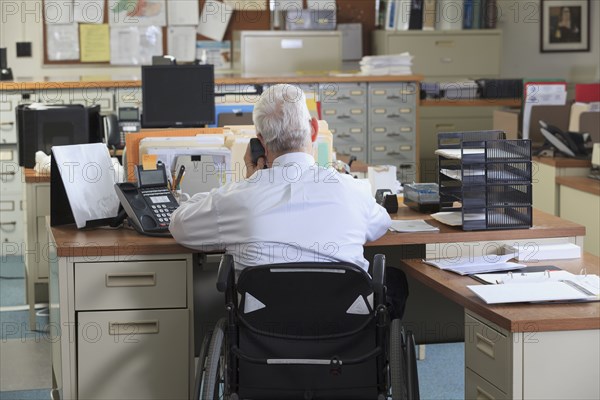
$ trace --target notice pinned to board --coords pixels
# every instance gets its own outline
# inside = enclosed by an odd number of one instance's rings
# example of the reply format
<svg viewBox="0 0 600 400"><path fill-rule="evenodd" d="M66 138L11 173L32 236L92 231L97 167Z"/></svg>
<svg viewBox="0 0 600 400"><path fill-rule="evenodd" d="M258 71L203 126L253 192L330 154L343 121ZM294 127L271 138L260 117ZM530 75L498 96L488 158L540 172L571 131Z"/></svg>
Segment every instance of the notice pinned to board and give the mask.
<svg viewBox="0 0 600 400"><path fill-rule="evenodd" d="M81 62L108 62L110 59L110 52L109 29L108 24L80 24Z"/></svg>

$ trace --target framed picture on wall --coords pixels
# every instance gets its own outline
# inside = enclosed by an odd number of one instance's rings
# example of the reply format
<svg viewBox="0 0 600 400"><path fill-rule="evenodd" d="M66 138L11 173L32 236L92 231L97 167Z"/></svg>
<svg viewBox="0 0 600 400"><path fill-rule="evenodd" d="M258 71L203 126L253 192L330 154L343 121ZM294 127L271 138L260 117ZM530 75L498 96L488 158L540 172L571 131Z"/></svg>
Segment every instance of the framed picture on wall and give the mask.
<svg viewBox="0 0 600 400"><path fill-rule="evenodd" d="M541 17L540 48L541 52L586 52L590 50L590 0L541 0Z"/></svg>

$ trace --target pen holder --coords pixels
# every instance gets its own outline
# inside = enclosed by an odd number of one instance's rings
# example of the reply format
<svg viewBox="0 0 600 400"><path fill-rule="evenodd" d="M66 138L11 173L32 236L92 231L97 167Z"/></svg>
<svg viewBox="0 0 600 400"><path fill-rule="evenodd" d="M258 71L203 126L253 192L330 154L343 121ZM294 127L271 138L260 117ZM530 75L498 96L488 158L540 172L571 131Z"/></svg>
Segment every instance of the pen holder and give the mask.
<svg viewBox="0 0 600 400"><path fill-rule="evenodd" d="M174 192L173 190L173 195L177 202L180 204L183 202L187 201L190 199L190 195L187 193L185 193L180 190L175 190Z"/></svg>

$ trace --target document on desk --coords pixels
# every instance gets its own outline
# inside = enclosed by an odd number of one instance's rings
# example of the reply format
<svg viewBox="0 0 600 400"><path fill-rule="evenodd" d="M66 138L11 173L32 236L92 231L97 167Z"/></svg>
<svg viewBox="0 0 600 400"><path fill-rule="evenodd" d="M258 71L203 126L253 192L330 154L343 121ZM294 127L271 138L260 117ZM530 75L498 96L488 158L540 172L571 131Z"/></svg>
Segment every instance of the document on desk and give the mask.
<svg viewBox="0 0 600 400"><path fill-rule="evenodd" d="M577 276L564 271L558 271L566 274L557 274L555 279L551 278L546 279L537 277L526 281L521 280L520 283L503 281L505 282L501 284L489 285L468 285L467 287L488 304L492 304L526 302L548 302L571 301L600 301L600 281L597 275ZM560 275L564 275L567 279L560 279Z"/></svg>
<svg viewBox="0 0 600 400"><path fill-rule="evenodd" d="M510 255L495 255L473 256L455 258L422 260L423 262L441 269L457 273L461 275L466 275L479 274L487 272L504 271L508 271L522 268L526 265L507 261L515 256Z"/></svg>
<svg viewBox="0 0 600 400"><path fill-rule="evenodd" d="M436 227L429 224L423 220L393 220L389 229L391 231L399 232L403 233L420 232L439 232L439 228Z"/></svg>

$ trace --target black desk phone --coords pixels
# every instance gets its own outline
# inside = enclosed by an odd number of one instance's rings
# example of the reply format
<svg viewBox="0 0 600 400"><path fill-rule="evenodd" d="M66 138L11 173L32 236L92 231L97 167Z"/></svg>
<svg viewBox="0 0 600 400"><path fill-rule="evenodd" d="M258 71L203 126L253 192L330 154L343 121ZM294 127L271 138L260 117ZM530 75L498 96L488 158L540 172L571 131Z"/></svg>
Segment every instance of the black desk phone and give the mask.
<svg viewBox="0 0 600 400"><path fill-rule="evenodd" d="M170 215L179 205L172 193L167 187L167 177L164 164L159 164L155 170L144 170L142 165L135 166L135 171L137 179L137 183L127 182L115 184L115 190L123 208L127 215L129 220L133 226L139 233L151 236L170 236L168 229L170 221Z"/></svg>

